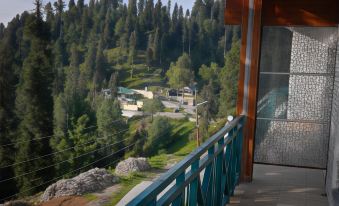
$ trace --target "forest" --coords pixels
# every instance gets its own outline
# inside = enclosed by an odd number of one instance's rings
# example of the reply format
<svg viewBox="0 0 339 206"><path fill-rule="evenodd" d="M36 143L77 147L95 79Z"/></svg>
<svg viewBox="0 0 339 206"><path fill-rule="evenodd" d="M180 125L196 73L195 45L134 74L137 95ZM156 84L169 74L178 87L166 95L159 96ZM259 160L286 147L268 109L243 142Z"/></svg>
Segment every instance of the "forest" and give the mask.
<svg viewBox="0 0 339 206"><path fill-rule="evenodd" d="M128 138L124 135L130 127L122 116L120 107L116 97L118 86L125 85L126 69L132 77L135 65L143 65L147 68L160 68L160 75L169 87L176 89L195 83L199 91L199 98L209 102L200 112L202 117L201 132L205 131L211 119L222 118L234 113L237 91L237 82L239 66L240 38L240 30L238 26L224 26L224 0L196 0L192 9L186 11L178 4L172 5L171 1L131 0L126 5L120 0L92 0L86 5L83 0L71 0L67 2L61 0L43 5L41 0L35 0L35 8L33 12L24 12L16 16L6 25L0 23L0 199L18 193L22 196L34 194L44 189L52 181L60 177L72 176L72 171L86 169L87 164L95 162L96 167L103 167L124 156L124 149L132 142L136 142L132 148L135 155L148 155L152 153L152 147L165 142L151 137L167 135L158 131L168 131L170 127L165 118L157 118L148 126L141 122L135 134ZM101 90L106 88L112 90L113 98L107 99L102 97Z"/></svg>

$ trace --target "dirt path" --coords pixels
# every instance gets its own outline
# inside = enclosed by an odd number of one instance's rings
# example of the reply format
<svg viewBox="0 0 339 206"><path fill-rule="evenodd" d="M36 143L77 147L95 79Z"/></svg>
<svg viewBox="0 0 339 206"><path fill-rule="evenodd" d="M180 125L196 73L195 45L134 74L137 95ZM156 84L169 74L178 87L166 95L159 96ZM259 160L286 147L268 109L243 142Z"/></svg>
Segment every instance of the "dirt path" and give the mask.
<svg viewBox="0 0 339 206"><path fill-rule="evenodd" d="M93 193L91 193L97 197L98 198L86 204L86 206L101 206L109 202L112 197L113 193L118 191L121 187L119 184L117 184L110 187L109 187L102 191L101 192Z"/></svg>
<svg viewBox="0 0 339 206"><path fill-rule="evenodd" d="M89 201L85 198L80 196L69 196L65 197L62 197L53 199L49 201L43 203L39 206L82 206L87 204L88 202Z"/></svg>

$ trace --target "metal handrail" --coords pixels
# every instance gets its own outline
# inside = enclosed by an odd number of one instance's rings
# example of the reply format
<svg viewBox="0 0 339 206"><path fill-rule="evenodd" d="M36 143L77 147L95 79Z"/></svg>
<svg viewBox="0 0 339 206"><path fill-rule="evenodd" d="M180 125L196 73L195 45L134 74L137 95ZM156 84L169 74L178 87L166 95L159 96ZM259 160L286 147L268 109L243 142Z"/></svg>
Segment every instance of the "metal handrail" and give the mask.
<svg viewBox="0 0 339 206"><path fill-rule="evenodd" d="M244 116L240 116L226 125L203 144L184 159L165 173L144 191L127 204L127 206L170 205L181 205L185 204L192 205L225 205L233 194L235 188L239 181L241 160L243 131ZM166 189L165 195L159 195ZM200 177L202 175L202 182Z"/></svg>

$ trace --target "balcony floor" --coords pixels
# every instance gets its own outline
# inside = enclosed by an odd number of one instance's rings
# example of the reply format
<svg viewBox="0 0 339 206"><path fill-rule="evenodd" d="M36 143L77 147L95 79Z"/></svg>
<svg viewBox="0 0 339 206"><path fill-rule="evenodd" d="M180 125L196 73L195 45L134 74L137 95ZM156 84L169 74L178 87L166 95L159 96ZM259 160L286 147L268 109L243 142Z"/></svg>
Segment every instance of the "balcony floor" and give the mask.
<svg viewBox="0 0 339 206"><path fill-rule="evenodd" d="M254 167L254 175L253 182L251 183L240 184L235 191L235 195L228 206L304 206L327 206L328 202L326 197L322 196L325 192L325 171L323 170L310 169L286 167L279 166L263 165L256 164Z"/></svg>

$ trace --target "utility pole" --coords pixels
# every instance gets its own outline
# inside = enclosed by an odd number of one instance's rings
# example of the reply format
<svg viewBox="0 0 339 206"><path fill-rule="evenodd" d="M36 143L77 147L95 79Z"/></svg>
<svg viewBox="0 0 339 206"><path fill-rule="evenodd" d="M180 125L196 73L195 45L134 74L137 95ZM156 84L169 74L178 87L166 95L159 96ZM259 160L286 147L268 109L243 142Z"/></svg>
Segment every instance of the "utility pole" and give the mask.
<svg viewBox="0 0 339 206"><path fill-rule="evenodd" d="M196 113L196 129L197 129L196 133L197 131L196 135L197 147L201 146L200 145L199 129L199 121L198 123L199 119L198 114L197 97L197 89L195 89L195 97Z"/></svg>
<svg viewBox="0 0 339 206"><path fill-rule="evenodd" d="M197 147L201 146L200 145L200 141L199 126L199 119L198 110L198 106L204 105L205 104L209 102L207 101L205 101L201 103L197 104L197 90L195 90L195 94L196 108L196 126L197 132L196 137Z"/></svg>

